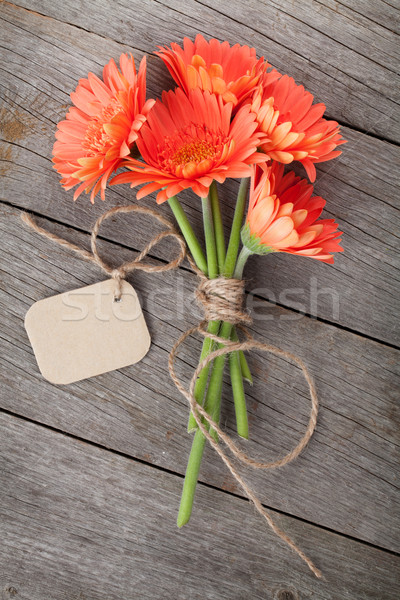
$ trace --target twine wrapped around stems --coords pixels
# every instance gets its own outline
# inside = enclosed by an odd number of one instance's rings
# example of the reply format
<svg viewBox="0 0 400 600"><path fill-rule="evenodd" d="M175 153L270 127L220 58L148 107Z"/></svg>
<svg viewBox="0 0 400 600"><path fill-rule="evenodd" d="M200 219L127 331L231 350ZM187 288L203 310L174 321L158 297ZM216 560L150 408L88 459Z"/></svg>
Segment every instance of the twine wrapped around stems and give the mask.
<svg viewBox="0 0 400 600"><path fill-rule="evenodd" d="M205 424L216 431L219 437L232 454L239 462L257 469L270 469L282 467L298 457L312 436L317 422L318 400L314 382L305 364L298 356L254 339L243 324L250 324L253 320L243 309L244 281L220 277L210 280L197 268L189 255L189 261L200 282L195 292L196 299L203 308L205 319L198 325L183 333L174 345L169 355L169 371L172 379L177 388L187 400L200 430L225 464L246 495L277 536L296 552L318 578L322 578L322 573L296 544L274 521L257 496L244 480L227 454L213 438ZM197 378L204 367L216 358L238 350L245 351L255 349L273 354L293 362L301 369L309 387L311 407L307 429L298 444L285 456L272 462L259 462L248 456L219 426L196 400L194 396L194 389ZM161 272L177 268L182 262L186 254L186 245L170 221L151 209L134 205L111 208L98 218L92 230L90 252L40 227L28 213L22 213L21 218L30 227L41 235L73 251L85 259L95 263L107 274L116 281L115 300L121 299L121 282L131 272L137 269L149 272ZM124 263L117 268L110 267L100 256L97 250L96 241L100 226L104 220L118 213L125 213L138 212L149 215L166 225L167 229L154 237L134 260ZM188 390L183 386L175 372L175 361L178 351L187 338L196 333L208 338L224 346L212 352L199 363L193 375ZM153 265L141 262L154 245L167 236L173 237L181 247L177 258L163 265ZM230 341L207 332L205 328L208 321L212 320L229 322L238 326L245 333L246 340L242 342Z"/></svg>
<svg viewBox="0 0 400 600"><path fill-rule="evenodd" d="M282 467L297 458L306 446L312 436L316 426L318 411L318 398L314 382L304 362L296 355L273 346L256 340L242 323L252 323L251 317L242 309L244 293L244 280L220 278L208 280L188 256L192 268L201 280L195 293L196 299L204 308L205 318L200 324L183 333L174 345L169 355L169 372L177 388L187 400L200 430L225 464L246 495L274 532L280 538L300 556L317 578L322 578L322 573L296 544L274 521L257 496L244 480L226 453L208 431L213 429L232 454L239 462L257 469L270 469ZM195 383L202 370L216 358L237 351L245 351L255 349L275 355L295 363L301 370L308 385L311 399L311 407L308 424L304 434L296 446L282 458L269 462L259 462L250 457L234 443L231 437L227 435L196 400L194 394ZM196 333L208 338L224 346L212 352L200 362L192 376L188 390L183 386L175 373L175 362L178 351L187 338ZM245 335L246 340L242 342L230 341L210 333L205 329L209 320L226 321L237 325ZM206 421L210 429L205 426Z"/></svg>

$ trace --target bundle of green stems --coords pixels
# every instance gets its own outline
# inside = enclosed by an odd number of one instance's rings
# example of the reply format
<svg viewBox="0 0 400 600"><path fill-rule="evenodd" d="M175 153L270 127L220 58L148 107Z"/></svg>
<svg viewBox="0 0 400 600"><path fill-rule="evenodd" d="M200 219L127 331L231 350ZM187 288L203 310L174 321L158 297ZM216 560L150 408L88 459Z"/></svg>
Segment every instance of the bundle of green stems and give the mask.
<svg viewBox="0 0 400 600"><path fill-rule="evenodd" d="M240 241L249 184L249 178L241 180L228 244L226 248L220 205L215 181L210 187L208 196L202 199L203 218L206 256L187 218L182 206L176 196L169 199L169 203L192 256L198 268L210 279L220 277L241 279L245 263L250 253L244 246L239 254ZM222 387L226 356L224 355L216 358L201 371L196 382L194 393L196 401L203 406L214 422L219 423L221 407ZM196 487L206 439L200 430L192 413L189 417L188 432L194 432L194 437L186 471L177 523L180 528L190 520ZM252 383L252 377L244 354L240 350L229 353L229 369L235 410L237 433L243 438L248 439L248 421L243 380ZM228 322L210 321L207 328L208 332L227 340L238 340L235 326ZM200 361L207 357L212 351L222 346L205 337L200 357ZM217 442L217 433L211 429L210 433Z"/></svg>

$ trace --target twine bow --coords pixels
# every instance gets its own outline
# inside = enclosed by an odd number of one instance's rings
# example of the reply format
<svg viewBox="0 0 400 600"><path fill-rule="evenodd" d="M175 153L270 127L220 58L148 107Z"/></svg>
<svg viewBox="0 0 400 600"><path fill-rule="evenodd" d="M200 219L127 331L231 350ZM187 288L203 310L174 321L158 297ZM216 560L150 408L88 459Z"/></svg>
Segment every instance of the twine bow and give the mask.
<svg viewBox="0 0 400 600"><path fill-rule="evenodd" d="M172 223L154 210L136 205L130 205L111 208L100 216L95 223L91 235L91 252L84 249L42 228L37 224L30 214L23 212L21 215L22 220L30 227L41 235L73 251L85 259L96 264L108 275L115 280L116 284L114 295L114 299L118 302L121 298L122 290L122 281L131 272L135 270L140 270L152 273L168 271L176 268L181 264L185 257L186 253L186 246L184 241L181 236L177 233ZM122 263L119 267L115 268L107 264L100 256L97 249L97 238L100 227L103 222L114 215L120 213L127 214L125 213L136 212L152 216L168 228L161 232L152 239L147 245L133 260ZM174 260L162 265L152 265L147 263L143 263L142 260L150 251L153 247L165 237L171 237L175 239L179 245L180 251L178 255Z"/></svg>
<svg viewBox="0 0 400 600"><path fill-rule="evenodd" d="M287 543L302 559L319 579L323 574L288 535L278 527L253 490L248 486L227 454L213 438L205 424L216 431L222 441L237 460L256 469L270 469L282 467L296 458L306 446L315 429L318 411L318 400L314 382L307 368L301 359L295 355L268 344L255 340L243 324L251 324L252 318L243 310L244 284L242 280L223 278L207 279L188 256L189 261L200 282L195 292L196 299L204 311L204 321L182 334L171 350L168 364L171 377L177 388L187 400L200 430L225 464L246 495L277 536ZM267 352L294 362L301 369L308 384L311 398L311 409L307 429L300 441L287 455L275 461L265 463L254 460L241 450L210 416L194 397L194 389L197 378L204 367L216 358L234 351L256 349ZM136 269L148 272L161 272L177 268L182 262L186 254L186 244L169 220L151 209L134 205L111 208L98 218L92 230L90 252L40 227L28 213L22 213L21 218L30 227L41 235L73 251L85 259L95 263L116 282L115 301L121 298L121 282L131 272ZM129 213L138 212L152 216L168 228L153 238L136 258L115 268L107 264L100 256L97 249L96 241L99 229L103 221L117 213ZM175 360L179 349L186 339L196 332L223 346L215 350L200 362L192 376L188 390L183 386L175 372ZM163 265L158 266L141 262L153 246L166 236L173 237L181 247L177 258ZM206 331L205 326L211 320L228 322L237 325L245 335L246 341L236 342L221 338Z"/></svg>

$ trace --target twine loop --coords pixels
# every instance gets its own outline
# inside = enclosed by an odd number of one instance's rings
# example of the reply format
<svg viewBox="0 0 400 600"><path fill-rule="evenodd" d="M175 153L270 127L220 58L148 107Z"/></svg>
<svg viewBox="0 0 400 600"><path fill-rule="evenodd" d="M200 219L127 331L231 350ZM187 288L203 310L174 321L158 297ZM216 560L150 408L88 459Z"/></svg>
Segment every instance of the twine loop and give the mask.
<svg viewBox="0 0 400 600"><path fill-rule="evenodd" d="M186 246L184 240L176 231L172 223L157 212L149 208L136 205L126 205L128 206L113 207L101 215L95 222L91 235L91 252L84 249L40 227L29 213L24 212L20 215L24 222L39 234L73 251L85 259L96 264L109 276L114 280L116 285L113 300L120 301L122 293L122 282L131 271L138 270L154 273L176 269L184 260L186 253ZM151 216L167 227L167 229L157 234L133 260L122 263L119 267L115 268L111 266L100 257L97 247L97 239L101 223L116 214L124 214L135 212ZM165 264L157 265L143 262L143 258L149 253L151 249L165 237L172 237L178 243L179 249L178 257Z"/></svg>
<svg viewBox="0 0 400 600"><path fill-rule="evenodd" d="M183 333L174 345L169 355L169 369L171 377L178 389L187 400L199 428L207 440L223 461L248 498L252 502L259 513L266 521L275 534L294 550L307 565L317 578L321 578L322 574L312 561L282 529L276 524L255 493L247 484L228 455L212 437L210 431L214 429L222 441L235 458L241 463L257 469L270 469L282 467L298 457L305 447L312 436L316 426L318 411L318 398L314 382L305 364L298 356L268 344L257 341L243 325L238 326L245 333L246 341L235 341L227 340L206 331L206 320ZM309 387L311 402L311 409L306 431L295 447L284 456L276 460L268 462L260 462L250 457L238 447L231 437L227 435L196 400L194 394L196 381L202 370L212 361L218 357L240 350L244 351L255 349L270 353L295 363L300 368ZM213 351L199 363L192 377L187 390L178 378L175 371L175 362L178 351L187 338L196 333L211 339L222 347Z"/></svg>

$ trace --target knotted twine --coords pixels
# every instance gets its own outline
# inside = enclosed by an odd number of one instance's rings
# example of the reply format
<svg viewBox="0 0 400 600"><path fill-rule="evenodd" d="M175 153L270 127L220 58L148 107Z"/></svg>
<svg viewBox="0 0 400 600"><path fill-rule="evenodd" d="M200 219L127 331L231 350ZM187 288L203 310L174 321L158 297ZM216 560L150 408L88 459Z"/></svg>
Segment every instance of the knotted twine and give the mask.
<svg viewBox="0 0 400 600"><path fill-rule="evenodd" d="M151 273L162 272L175 269L181 264L185 257L186 253L186 246L184 241L181 236L177 233L172 223L154 210L136 205L129 205L111 208L100 216L95 223L91 235L91 252L88 251L40 227L35 221L30 214L23 212L21 216L22 220L30 227L41 235L73 251L83 258L98 265L105 273L115 280L116 285L114 295L114 300L120 301L122 293L122 282L131 271L140 270ZM153 238L141 252L136 256L134 260L122 263L118 268L114 268L106 263L100 256L97 249L97 238L100 227L103 222L114 215L120 213L126 214L132 212L138 212L143 214L152 216L168 228L161 232ZM147 263L143 263L142 260L150 251L153 247L165 237L172 237L176 240L180 247L180 251L177 258L163 265L152 265Z"/></svg>
<svg viewBox="0 0 400 600"><path fill-rule="evenodd" d="M171 377L177 388L187 400L199 429L223 461L246 495L277 536L296 552L319 579L323 574L288 535L276 524L255 493L244 480L227 454L210 434L210 430L215 430L221 440L237 460L256 469L270 469L282 467L298 457L312 436L317 422L318 400L314 382L305 364L298 356L271 345L256 340L243 324L251 324L252 320L249 314L243 310L244 281L220 277L210 280L200 271L188 254L189 263L200 280L195 293L196 299L204 311L204 320L198 325L184 332L174 345L170 353L168 366ZM255 349L272 354L293 362L300 368L308 385L311 399L311 409L307 428L303 436L296 446L282 458L269 462L260 462L251 458L227 435L196 400L194 396L195 383L202 370L217 357L236 351L245 351ZM21 217L25 223L41 235L73 251L85 259L95 263L116 282L114 300L121 300L122 282L130 272L136 269L154 273L175 269L182 263L186 253L186 245L170 221L151 209L134 205L111 208L98 218L91 233L91 252L84 249L40 227L27 212L22 213ZM168 228L154 237L134 260L124 263L118 268L111 267L99 256L96 243L99 228L103 221L116 213L139 212L154 217ZM201 361L194 372L188 390L183 386L175 372L175 362L178 350L188 337L196 333L211 339L220 346ZM178 257L166 264L157 266L141 262L153 246L167 236L173 237L181 248ZM209 321L225 321L237 326L245 335L246 341L230 341L208 332L204 329Z"/></svg>

